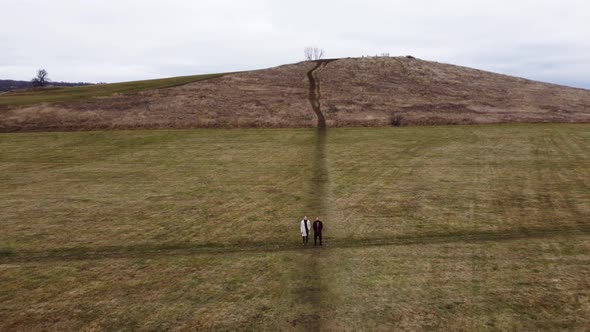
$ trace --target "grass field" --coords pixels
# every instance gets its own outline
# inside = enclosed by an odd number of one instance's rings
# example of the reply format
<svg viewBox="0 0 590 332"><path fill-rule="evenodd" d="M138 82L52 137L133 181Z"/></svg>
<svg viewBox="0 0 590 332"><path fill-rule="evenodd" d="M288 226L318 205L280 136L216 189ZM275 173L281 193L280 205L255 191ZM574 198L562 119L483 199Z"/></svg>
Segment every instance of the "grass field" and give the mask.
<svg viewBox="0 0 590 332"><path fill-rule="evenodd" d="M126 82L118 83L83 86L76 87L52 88L15 92L0 94L0 106L23 106L41 103L51 103L66 102L95 97L102 97L117 94L131 93L149 89L157 89L173 87L205 79L219 77L224 74L206 74L202 75L184 76L168 78Z"/></svg>
<svg viewBox="0 0 590 332"><path fill-rule="evenodd" d="M157 330L166 329L263 330L389 330L393 329L514 330L586 330L590 322L590 125L504 125L500 126L473 126L331 129L324 133L306 129L182 130L0 134L0 330ZM304 214L324 220L326 247L319 249L302 247L298 221Z"/></svg>

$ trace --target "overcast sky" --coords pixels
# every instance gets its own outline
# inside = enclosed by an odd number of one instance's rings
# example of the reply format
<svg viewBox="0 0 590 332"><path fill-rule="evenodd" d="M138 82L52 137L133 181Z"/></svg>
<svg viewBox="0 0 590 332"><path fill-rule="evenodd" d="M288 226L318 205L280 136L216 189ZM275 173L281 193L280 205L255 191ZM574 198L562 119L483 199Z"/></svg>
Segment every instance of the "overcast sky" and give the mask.
<svg viewBox="0 0 590 332"><path fill-rule="evenodd" d="M30 80L37 68L47 68L51 79L58 81L112 82L151 78L264 68L303 60L303 47L313 45L326 49L327 57L352 57L385 53L393 55L412 55L424 59L461 65L539 80L579 87L590 88L590 0L376 0L353 1L341 0L243 0L96 0L0 0L0 79Z"/></svg>

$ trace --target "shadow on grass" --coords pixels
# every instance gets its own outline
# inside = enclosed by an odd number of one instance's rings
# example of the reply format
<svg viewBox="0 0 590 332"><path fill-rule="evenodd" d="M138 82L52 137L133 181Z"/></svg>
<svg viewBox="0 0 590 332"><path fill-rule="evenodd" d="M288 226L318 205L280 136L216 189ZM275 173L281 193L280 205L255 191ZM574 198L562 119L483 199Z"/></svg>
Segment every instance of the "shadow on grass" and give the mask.
<svg viewBox="0 0 590 332"><path fill-rule="evenodd" d="M0 258L3 257L7 257L15 255L16 253L13 249L5 248L0 248Z"/></svg>
<svg viewBox="0 0 590 332"><path fill-rule="evenodd" d="M305 210L312 213L311 218L312 222L317 216L322 220L326 216L327 210L326 206L327 198L328 173L326 161L326 151L327 129L320 125L316 130L314 135L312 167L308 194L306 200ZM305 306L313 312L320 312L322 291L322 277L319 272L319 268L321 252L317 251L310 251L306 259L306 267L298 274L297 279L302 282L304 286L295 290L296 295ZM307 331L317 331L321 330L321 316L318 314L306 314L296 318L291 322L293 326L300 325ZM312 248L313 244L311 237L308 246ZM310 238L314 232L310 230Z"/></svg>
<svg viewBox="0 0 590 332"><path fill-rule="evenodd" d="M253 242L239 245L217 245L212 243L203 245L184 243L161 245L141 245L88 248L82 247L57 249L45 251L16 251L4 249L0 249L5 254L0 256L0 264L8 263L53 260L78 260L112 258L128 258L157 256L180 255L218 254L292 251L307 250L315 256L322 252L311 247L302 247L300 243L265 243ZM406 235L384 238L362 238L341 240L337 239L330 239L329 248L364 248L384 246L417 245L461 243L501 242L534 239L586 236L590 236L590 223L567 226L534 227L523 229L471 231L442 233L429 233L417 235ZM310 272L314 272L315 268L309 268Z"/></svg>
<svg viewBox="0 0 590 332"><path fill-rule="evenodd" d="M328 172L326 162L326 149L327 129L323 128L319 128L315 131L314 140L314 146L312 162L312 175L310 179L309 192L306 199L305 211L309 211L313 214L309 218L321 217L325 215L326 211L326 191L328 180Z"/></svg>

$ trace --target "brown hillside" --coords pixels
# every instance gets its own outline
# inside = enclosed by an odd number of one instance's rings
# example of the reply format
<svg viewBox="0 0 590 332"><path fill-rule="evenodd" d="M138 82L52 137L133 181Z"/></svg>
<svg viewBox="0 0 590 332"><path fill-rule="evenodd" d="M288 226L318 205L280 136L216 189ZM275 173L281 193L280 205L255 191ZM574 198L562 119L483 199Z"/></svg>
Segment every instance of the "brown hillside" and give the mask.
<svg viewBox="0 0 590 332"><path fill-rule="evenodd" d="M391 117L400 116L402 124L454 124L524 122L590 122L590 90L577 89L538 82L462 67L408 58L395 58L346 59L329 64L320 74L322 83L322 100L326 117L339 125L385 125Z"/></svg>
<svg viewBox="0 0 590 332"><path fill-rule="evenodd" d="M227 75L217 78L165 89L151 90L133 94L89 99L76 102L0 110L0 131L37 130L82 130L108 128L179 128L205 127L310 127L318 124L317 103L312 107L311 99L319 97L319 105L327 126L387 126L398 123L402 125L499 123L508 122L590 122L590 90L578 89L537 82L456 66L403 57L370 58L339 59L319 63L305 62L268 69ZM316 84L310 84L310 78L315 78Z"/></svg>

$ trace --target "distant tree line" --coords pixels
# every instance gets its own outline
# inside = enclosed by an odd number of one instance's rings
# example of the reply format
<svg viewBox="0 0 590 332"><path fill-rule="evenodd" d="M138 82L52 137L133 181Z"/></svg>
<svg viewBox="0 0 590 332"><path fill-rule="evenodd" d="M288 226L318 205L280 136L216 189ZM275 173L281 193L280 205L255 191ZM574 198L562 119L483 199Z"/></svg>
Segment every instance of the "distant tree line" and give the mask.
<svg viewBox="0 0 590 332"><path fill-rule="evenodd" d="M22 89L28 89L33 88L33 84L29 81L7 80L0 80L0 92L4 92L13 90ZM50 86L61 87L81 86L88 85L93 85L93 83L81 82L51 82Z"/></svg>
<svg viewBox="0 0 590 332"><path fill-rule="evenodd" d="M32 80L28 81L8 80L0 80L0 92L4 92L14 90L35 88L48 86L63 87L79 86L88 85L92 85L92 83L80 82L72 83L74 82L52 82L48 76L48 72L44 69L39 69L36 76Z"/></svg>

